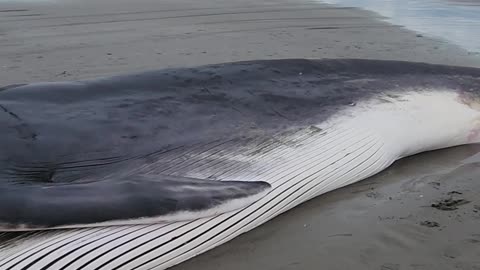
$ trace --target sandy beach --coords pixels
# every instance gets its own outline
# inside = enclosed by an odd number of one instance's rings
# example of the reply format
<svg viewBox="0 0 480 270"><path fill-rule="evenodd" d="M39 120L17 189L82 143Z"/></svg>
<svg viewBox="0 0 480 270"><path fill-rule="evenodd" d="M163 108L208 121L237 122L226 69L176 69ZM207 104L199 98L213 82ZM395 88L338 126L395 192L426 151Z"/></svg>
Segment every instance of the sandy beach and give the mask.
<svg viewBox="0 0 480 270"><path fill-rule="evenodd" d="M243 1L221 0L116 1L70 0L57 3L41 2L0 3L0 85L44 81L76 80L136 71L255 59L302 58L357 58L403 60L480 67L480 58L453 44L413 32L400 26L387 24L375 13L354 8L340 7L305 1ZM374 269L388 270L411 269L480 269L480 157L475 156L480 150L480 146L468 146L426 153L402 160L389 169L372 178L316 198L225 244L173 268L177 270L196 269Z"/></svg>

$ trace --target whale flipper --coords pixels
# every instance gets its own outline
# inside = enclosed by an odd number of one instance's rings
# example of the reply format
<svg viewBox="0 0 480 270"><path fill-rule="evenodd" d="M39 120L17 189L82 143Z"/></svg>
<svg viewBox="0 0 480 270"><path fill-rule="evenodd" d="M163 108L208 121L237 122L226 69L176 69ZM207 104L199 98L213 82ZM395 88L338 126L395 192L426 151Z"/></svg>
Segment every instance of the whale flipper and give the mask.
<svg viewBox="0 0 480 270"><path fill-rule="evenodd" d="M103 223L114 224L118 222L125 224L129 220L136 219L135 224L150 222L166 222L195 219L218 214L234 210L258 200L270 186L267 182L229 181L219 181L164 175L141 175L128 177L119 181L99 181L70 184L57 184L43 187L33 186L19 186L1 187L0 192L0 229L15 231L30 229L38 229L76 227L86 227Z"/></svg>

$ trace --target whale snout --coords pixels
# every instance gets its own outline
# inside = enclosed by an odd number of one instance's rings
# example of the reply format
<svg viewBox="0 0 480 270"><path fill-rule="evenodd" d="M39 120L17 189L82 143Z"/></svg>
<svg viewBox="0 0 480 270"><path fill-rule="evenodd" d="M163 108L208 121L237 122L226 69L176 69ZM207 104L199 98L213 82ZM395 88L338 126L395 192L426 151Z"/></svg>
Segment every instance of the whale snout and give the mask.
<svg viewBox="0 0 480 270"><path fill-rule="evenodd" d="M462 90L457 92L457 96L456 101L465 106L473 113L474 117L469 121L468 133L466 137L466 143L480 143L480 89L478 90L472 89L467 90Z"/></svg>

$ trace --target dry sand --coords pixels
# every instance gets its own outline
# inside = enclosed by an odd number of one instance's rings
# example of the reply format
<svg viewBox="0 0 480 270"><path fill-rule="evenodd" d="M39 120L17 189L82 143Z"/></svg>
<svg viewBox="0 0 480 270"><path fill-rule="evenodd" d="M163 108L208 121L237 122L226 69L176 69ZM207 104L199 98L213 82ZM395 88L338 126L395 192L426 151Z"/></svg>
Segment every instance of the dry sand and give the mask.
<svg viewBox="0 0 480 270"><path fill-rule="evenodd" d="M419 35L406 29L379 21L377 14L352 8L342 8L304 1L163 0L159 1L72 0L54 4L42 3L0 4L0 85L25 82L80 79L134 71L253 59L292 58L363 58L408 60L474 66L480 66L480 60L460 48L445 42ZM222 246L175 267L176 270L197 269L446 269L480 269L480 158L466 159L480 151L480 146L469 146L427 153L397 162L392 168L375 177L319 197ZM451 197L459 206L434 208L432 204L442 202L452 203Z"/></svg>

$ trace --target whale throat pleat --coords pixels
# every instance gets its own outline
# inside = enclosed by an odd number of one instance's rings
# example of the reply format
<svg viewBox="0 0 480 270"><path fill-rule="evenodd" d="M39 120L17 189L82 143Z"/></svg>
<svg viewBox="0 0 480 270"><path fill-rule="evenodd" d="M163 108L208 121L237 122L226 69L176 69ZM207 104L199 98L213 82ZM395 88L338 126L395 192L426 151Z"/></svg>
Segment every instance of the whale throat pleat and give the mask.
<svg viewBox="0 0 480 270"><path fill-rule="evenodd" d="M257 184L266 194L247 205L230 212L188 221L149 224L132 226L117 226L81 229L68 231L60 230L40 231L34 238L24 235L27 244L22 254L14 258L7 256L0 258L0 266L9 269L20 269L27 264L41 269L46 266L62 269L118 269L165 269L204 251L226 242L239 235L252 229L295 206L323 193L360 180L379 172L391 164L394 159L381 137L369 130L345 127L326 129L322 132L312 133L306 132L283 138L284 142L266 151L271 140L257 145L265 151L256 151L250 148L228 153L217 152L223 159L236 160L237 164L230 162L219 163L214 161L215 154L210 154L211 161L195 172L199 164L184 164L173 165L172 171L186 171L201 177L201 173L218 175L230 179L248 179L255 183L261 179L272 187L266 190L264 184ZM206 180L216 183L222 181ZM20 244L13 249L22 248Z"/></svg>

